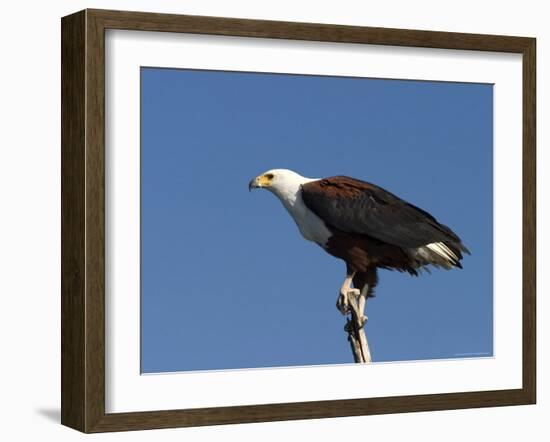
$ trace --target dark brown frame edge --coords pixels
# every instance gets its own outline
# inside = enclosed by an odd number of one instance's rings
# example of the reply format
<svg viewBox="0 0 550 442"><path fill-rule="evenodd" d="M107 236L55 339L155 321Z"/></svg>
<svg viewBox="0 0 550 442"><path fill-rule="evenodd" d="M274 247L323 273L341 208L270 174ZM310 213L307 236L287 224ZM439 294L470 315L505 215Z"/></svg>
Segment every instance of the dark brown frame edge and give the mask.
<svg viewBox="0 0 550 442"><path fill-rule="evenodd" d="M528 404L536 402L536 218L535 144L536 140L536 42L534 38L333 25L102 10L85 10L62 18L62 303L62 392L61 423L84 432L114 431L331 417ZM105 125L104 116L104 41L105 29L121 29L338 42L520 53L523 58L523 385L521 389L293 403L105 414L104 216L105 187L104 182Z"/></svg>

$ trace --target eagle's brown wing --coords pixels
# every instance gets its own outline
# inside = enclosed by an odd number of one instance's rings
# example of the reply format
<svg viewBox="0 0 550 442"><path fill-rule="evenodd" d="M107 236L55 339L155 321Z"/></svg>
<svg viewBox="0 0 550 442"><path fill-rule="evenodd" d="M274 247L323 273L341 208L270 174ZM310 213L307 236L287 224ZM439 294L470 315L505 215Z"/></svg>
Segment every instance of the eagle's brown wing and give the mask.
<svg viewBox="0 0 550 442"><path fill-rule="evenodd" d="M302 195L304 203L329 226L344 232L366 235L384 242L404 248L413 248L432 243L443 242L461 259L460 251L467 251L460 239L451 229L437 221L432 215L385 190L373 184L344 176L336 176L307 183L302 186Z"/></svg>

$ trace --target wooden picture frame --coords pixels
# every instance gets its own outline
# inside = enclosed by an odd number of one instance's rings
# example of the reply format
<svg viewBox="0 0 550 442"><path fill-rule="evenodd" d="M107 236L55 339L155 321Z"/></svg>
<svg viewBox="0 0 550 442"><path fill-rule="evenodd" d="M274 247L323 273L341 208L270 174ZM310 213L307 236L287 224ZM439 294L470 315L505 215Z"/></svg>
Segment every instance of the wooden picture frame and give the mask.
<svg viewBox="0 0 550 442"><path fill-rule="evenodd" d="M536 403L536 308L535 301L536 265L535 146L536 122L535 71L536 41L532 38L302 23L100 10L85 10L62 18L62 341L62 424L84 432L98 432L316 418L527 404ZM316 41L500 52L521 54L523 69L523 296L523 386L519 389L289 403L122 413L105 413L105 91L105 29L116 29Z"/></svg>

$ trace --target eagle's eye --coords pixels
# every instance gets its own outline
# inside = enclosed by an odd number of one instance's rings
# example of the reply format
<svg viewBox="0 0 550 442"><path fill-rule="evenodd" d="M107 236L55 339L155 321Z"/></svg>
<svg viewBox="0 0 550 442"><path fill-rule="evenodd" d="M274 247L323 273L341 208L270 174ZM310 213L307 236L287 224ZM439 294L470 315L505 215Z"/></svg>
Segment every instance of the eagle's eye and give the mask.
<svg viewBox="0 0 550 442"><path fill-rule="evenodd" d="M266 179L271 180L269 181L273 180L274 176L272 173L269 173L264 175Z"/></svg>

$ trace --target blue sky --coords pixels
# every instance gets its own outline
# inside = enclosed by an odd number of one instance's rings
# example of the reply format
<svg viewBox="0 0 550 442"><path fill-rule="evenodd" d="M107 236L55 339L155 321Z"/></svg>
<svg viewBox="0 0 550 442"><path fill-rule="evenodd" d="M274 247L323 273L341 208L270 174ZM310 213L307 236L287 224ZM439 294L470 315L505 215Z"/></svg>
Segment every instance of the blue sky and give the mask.
<svg viewBox="0 0 550 442"><path fill-rule="evenodd" d="M367 303L367 334L374 362L493 355L492 277L492 125L493 92L492 85L311 76L141 68L141 372L157 372L346 363L354 361L343 328L345 320L334 306L345 272L345 263L326 254L320 247L302 239L292 219L273 195L264 191L248 192L247 181L270 168L290 168L307 177L322 177L343 174L373 182L431 213L441 222L453 228L473 253L463 260L464 270L435 270L418 278L382 270L376 297Z"/></svg>

